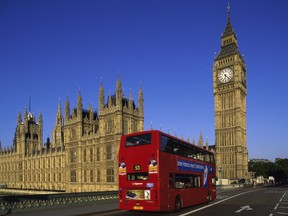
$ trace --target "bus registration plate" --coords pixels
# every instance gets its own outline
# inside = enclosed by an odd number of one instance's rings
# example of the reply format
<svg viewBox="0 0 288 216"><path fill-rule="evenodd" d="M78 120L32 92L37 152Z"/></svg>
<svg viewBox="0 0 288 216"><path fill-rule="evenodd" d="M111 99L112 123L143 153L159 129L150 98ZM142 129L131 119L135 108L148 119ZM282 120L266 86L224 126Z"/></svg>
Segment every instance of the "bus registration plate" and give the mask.
<svg viewBox="0 0 288 216"><path fill-rule="evenodd" d="M143 210L143 206L134 206L133 209L136 210Z"/></svg>

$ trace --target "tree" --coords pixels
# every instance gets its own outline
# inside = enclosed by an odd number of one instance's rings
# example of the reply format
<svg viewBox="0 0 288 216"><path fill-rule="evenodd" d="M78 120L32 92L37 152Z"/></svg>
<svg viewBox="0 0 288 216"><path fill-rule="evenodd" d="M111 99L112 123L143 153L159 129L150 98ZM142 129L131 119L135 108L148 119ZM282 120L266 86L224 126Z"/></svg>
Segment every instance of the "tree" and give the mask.
<svg viewBox="0 0 288 216"><path fill-rule="evenodd" d="M276 182L279 181L287 180L288 174L288 159L277 159L275 163L269 162L250 162L248 163L248 167L249 171L254 172L255 172L255 176L263 176L266 178L268 178L270 176L274 176Z"/></svg>
<svg viewBox="0 0 288 216"><path fill-rule="evenodd" d="M274 163L270 162L249 162L248 165L248 170L252 172L255 172L255 176L264 176L266 179L269 175L269 172L276 170L274 169L275 167Z"/></svg>

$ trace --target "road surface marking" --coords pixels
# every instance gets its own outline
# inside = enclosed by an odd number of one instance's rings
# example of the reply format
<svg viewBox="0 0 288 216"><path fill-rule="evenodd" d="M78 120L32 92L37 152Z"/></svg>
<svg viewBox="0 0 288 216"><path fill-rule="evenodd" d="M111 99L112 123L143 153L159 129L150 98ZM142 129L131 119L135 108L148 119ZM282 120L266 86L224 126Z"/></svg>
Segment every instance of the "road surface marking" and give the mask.
<svg viewBox="0 0 288 216"><path fill-rule="evenodd" d="M277 214L286 215L288 215L288 213L282 212L277 212Z"/></svg>
<svg viewBox="0 0 288 216"><path fill-rule="evenodd" d="M276 210L279 204L278 202L274 208Z"/></svg>
<svg viewBox="0 0 288 216"><path fill-rule="evenodd" d="M177 216L184 216L188 215L192 213L194 213L201 210L205 209L223 202L236 197L252 192L258 191L260 190L264 190L262 189L257 189L259 190L254 190L248 191L235 195L219 201L200 208L193 210L189 212L188 212L185 213Z"/></svg>
<svg viewBox="0 0 288 216"><path fill-rule="evenodd" d="M237 213L238 213L244 210L254 210L248 205L246 206L244 206L240 207L240 209L234 212Z"/></svg>

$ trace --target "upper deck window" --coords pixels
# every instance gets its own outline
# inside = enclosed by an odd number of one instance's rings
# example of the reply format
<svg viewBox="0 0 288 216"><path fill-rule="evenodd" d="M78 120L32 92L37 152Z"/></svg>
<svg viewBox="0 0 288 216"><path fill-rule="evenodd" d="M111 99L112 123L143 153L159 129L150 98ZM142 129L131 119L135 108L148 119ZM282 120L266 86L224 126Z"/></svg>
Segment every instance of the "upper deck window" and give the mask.
<svg viewBox="0 0 288 216"><path fill-rule="evenodd" d="M161 135L161 151L164 152L177 155L188 158L190 158L202 161L211 163L215 163L214 158L214 154L212 153L199 148L198 147L191 144L188 144L182 141L167 137L168 136Z"/></svg>
<svg viewBox="0 0 288 216"><path fill-rule="evenodd" d="M135 136L127 137L126 140L126 147L142 145L149 144L151 143L151 137L152 137L151 133L147 134L144 134Z"/></svg>

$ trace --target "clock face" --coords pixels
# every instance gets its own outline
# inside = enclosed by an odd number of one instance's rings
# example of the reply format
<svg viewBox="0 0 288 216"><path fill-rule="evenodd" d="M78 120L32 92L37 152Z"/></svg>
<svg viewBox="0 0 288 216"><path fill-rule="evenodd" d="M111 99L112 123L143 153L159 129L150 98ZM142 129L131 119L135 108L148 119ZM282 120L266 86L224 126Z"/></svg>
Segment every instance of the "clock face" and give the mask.
<svg viewBox="0 0 288 216"><path fill-rule="evenodd" d="M233 71L229 68L226 68L222 70L218 73L218 78L221 83L226 83L230 81L232 79L233 75Z"/></svg>

